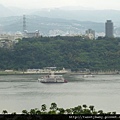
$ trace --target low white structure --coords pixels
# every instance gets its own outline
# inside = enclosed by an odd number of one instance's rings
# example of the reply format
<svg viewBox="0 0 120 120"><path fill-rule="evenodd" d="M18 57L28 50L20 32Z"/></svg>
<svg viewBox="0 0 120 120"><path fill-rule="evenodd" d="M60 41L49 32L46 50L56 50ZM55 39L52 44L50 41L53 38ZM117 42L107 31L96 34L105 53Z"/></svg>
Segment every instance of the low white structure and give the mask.
<svg viewBox="0 0 120 120"><path fill-rule="evenodd" d="M36 32L28 32L26 29L24 32L24 37L26 38L39 37L40 36L39 31L39 30L34 31Z"/></svg>
<svg viewBox="0 0 120 120"><path fill-rule="evenodd" d="M61 70L56 70L56 67L46 67L42 69L26 69L28 70L24 73L42 73L47 74L53 72L56 74L64 74L69 72L71 71L69 71L64 68Z"/></svg>
<svg viewBox="0 0 120 120"><path fill-rule="evenodd" d="M0 34L0 40L9 40L13 41L17 39L22 39L23 37L22 33L21 32L17 32L14 34L8 34L6 33Z"/></svg>

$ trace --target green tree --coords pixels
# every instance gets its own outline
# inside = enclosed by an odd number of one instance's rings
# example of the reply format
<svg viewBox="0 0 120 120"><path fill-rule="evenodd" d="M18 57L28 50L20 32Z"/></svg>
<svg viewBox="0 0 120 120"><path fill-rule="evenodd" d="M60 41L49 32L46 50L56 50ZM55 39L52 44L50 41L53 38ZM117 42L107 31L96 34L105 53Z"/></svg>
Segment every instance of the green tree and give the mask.
<svg viewBox="0 0 120 120"><path fill-rule="evenodd" d="M58 114L64 114L65 112L66 111L62 108L57 108L58 112Z"/></svg>
<svg viewBox="0 0 120 120"><path fill-rule="evenodd" d="M51 103L51 105L49 113L54 114L56 114L57 110L57 104L55 103Z"/></svg>
<svg viewBox="0 0 120 120"><path fill-rule="evenodd" d="M46 105L47 104L43 104L42 106L41 104L41 111L42 113L46 113L47 108Z"/></svg>
<svg viewBox="0 0 120 120"><path fill-rule="evenodd" d="M96 113L100 114L104 114L103 110L100 110Z"/></svg>
<svg viewBox="0 0 120 120"><path fill-rule="evenodd" d="M83 108L86 109L87 107L87 105L85 104L83 104Z"/></svg>
<svg viewBox="0 0 120 120"><path fill-rule="evenodd" d="M7 114L8 113L7 110L3 110L2 112L3 114Z"/></svg>
<svg viewBox="0 0 120 120"><path fill-rule="evenodd" d="M27 110L22 110L22 114L27 114L25 115L29 114Z"/></svg>
<svg viewBox="0 0 120 120"><path fill-rule="evenodd" d="M90 106L89 107L92 113L94 112L94 106L92 105Z"/></svg>
<svg viewBox="0 0 120 120"><path fill-rule="evenodd" d="M70 108L71 109L66 109L65 112L67 114L72 114L72 109Z"/></svg>

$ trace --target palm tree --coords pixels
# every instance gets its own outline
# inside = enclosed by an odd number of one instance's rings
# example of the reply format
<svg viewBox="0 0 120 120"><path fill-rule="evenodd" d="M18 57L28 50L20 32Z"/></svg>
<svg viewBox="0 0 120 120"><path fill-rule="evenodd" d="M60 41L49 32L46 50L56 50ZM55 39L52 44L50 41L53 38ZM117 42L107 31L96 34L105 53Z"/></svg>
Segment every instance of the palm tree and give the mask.
<svg viewBox="0 0 120 120"><path fill-rule="evenodd" d="M8 113L7 110L3 110L2 112L3 114L7 114Z"/></svg>
<svg viewBox="0 0 120 120"><path fill-rule="evenodd" d="M44 112L47 110L46 105L47 104L43 104L41 107L41 110L43 114L47 112Z"/></svg>
<svg viewBox="0 0 120 120"><path fill-rule="evenodd" d="M79 106L72 108L73 112L73 114L79 114L83 113L82 107L79 105Z"/></svg>
<svg viewBox="0 0 120 120"><path fill-rule="evenodd" d="M117 112L112 112L113 115L117 114L115 113Z"/></svg>
<svg viewBox="0 0 120 120"><path fill-rule="evenodd" d="M57 110L57 104L55 103L51 103L51 105L49 113L52 114L56 114Z"/></svg>
<svg viewBox="0 0 120 120"><path fill-rule="evenodd" d="M31 109L29 113L32 115L36 114L36 113L35 109Z"/></svg>
<svg viewBox="0 0 120 120"><path fill-rule="evenodd" d="M15 115L16 115L16 112L14 112L10 114Z"/></svg>
<svg viewBox="0 0 120 120"><path fill-rule="evenodd" d="M100 110L99 109L98 114L104 114L103 111L104 110Z"/></svg>
<svg viewBox="0 0 120 120"><path fill-rule="evenodd" d="M57 104L55 103L51 103L51 105L50 109L52 110L56 110L57 108Z"/></svg>
<svg viewBox="0 0 120 120"><path fill-rule="evenodd" d="M83 108L85 108L86 110L87 106L86 103L85 105L84 103Z"/></svg>
<svg viewBox="0 0 120 120"><path fill-rule="evenodd" d="M93 114L94 108L94 106L92 105L88 107L90 108L90 109Z"/></svg>
<svg viewBox="0 0 120 120"><path fill-rule="evenodd" d="M72 114L72 109L70 108L71 109L66 109L65 112L67 114Z"/></svg>
<svg viewBox="0 0 120 120"><path fill-rule="evenodd" d="M27 114L25 115L29 114L27 110L22 110L22 114Z"/></svg>
<svg viewBox="0 0 120 120"><path fill-rule="evenodd" d="M58 114L64 114L65 112L66 111L62 108L57 108L58 112L59 110Z"/></svg>
<svg viewBox="0 0 120 120"><path fill-rule="evenodd" d="M41 111L37 108L35 108L35 113L37 114L41 114Z"/></svg>
<svg viewBox="0 0 120 120"><path fill-rule="evenodd" d="M79 105L78 107L77 105L78 113L82 113L83 112L82 108L83 107Z"/></svg>
<svg viewBox="0 0 120 120"><path fill-rule="evenodd" d="M108 115L112 114L110 113L112 112L107 112Z"/></svg>
<svg viewBox="0 0 120 120"><path fill-rule="evenodd" d="M87 105L85 103L83 106L84 110L83 108L83 114L91 114L91 113L90 109L87 109Z"/></svg>

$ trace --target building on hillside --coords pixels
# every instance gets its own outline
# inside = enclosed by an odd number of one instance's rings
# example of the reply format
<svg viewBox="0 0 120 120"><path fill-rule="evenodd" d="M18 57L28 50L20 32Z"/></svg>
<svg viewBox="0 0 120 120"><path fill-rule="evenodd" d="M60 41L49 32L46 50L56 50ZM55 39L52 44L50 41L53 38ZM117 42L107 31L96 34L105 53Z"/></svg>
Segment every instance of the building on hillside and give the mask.
<svg viewBox="0 0 120 120"><path fill-rule="evenodd" d="M91 29L87 29L89 30L86 30L86 35L88 38L93 40L94 38L95 40L95 31Z"/></svg>
<svg viewBox="0 0 120 120"><path fill-rule="evenodd" d="M114 37L113 32L113 28L114 30L113 26L113 22L111 20L107 20L105 24L105 37L112 38Z"/></svg>
<svg viewBox="0 0 120 120"><path fill-rule="evenodd" d="M6 33L0 34L0 48L9 48L14 47L12 46L20 41L18 40L23 38L23 37L22 33L18 32L14 33L16 34L8 34Z"/></svg>
<svg viewBox="0 0 120 120"><path fill-rule="evenodd" d="M11 34L3 33L5 34L0 34L0 41L3 40L9 40L13 41L18 39L22 39L23 37L22 33L18 32L14 33L16 34Z"/></svg>
<svg viewBox="0 0 120 120"><path fill-rule="evenodd" d="M40 36L39 31L39 30L34 31L36 32L28 32L26 29L24 32L24 37L26 38L39 37Z"/></svg>

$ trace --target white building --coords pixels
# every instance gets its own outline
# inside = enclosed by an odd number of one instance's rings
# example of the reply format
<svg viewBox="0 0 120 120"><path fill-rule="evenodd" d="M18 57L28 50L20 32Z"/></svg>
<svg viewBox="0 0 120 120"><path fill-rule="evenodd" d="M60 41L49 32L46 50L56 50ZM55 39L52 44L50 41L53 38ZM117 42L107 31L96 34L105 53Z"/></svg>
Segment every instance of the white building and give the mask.
<svg viewBox="0 0 120 120"><path fill-rule="evenodd" d="M13 41L17 39L22 39L23 37L22 33L18 32L14 33L16 34L8 34L6 33L0 34L0 40L9 40Z"/></svg>
<svg viewBox="0 0 120 120"><path fill-rule="evenodd" d="M95 31L91 29L87 29L89 30L86 30L86 35L88 38L93 40L94 38L95 40Z"/></svg>
<svg viewBox="0 0 120 120"><path fill-rule="evenodd" d="M24 37L26 38L39 37L40 36L39 31L39 30L34 31L36 32L28 32L26 29L24 32Z"/></svg>
<svg viewBox="0 0 120 120"><path fill-rule="evenodd" d="M22 39L23 37L22 33L18 32L14 33L16 34L8 34L6 33L0 34L0 47L3 48L3 47L6 48L10 48L11 47L19 41L18 39Z"/></svg>

